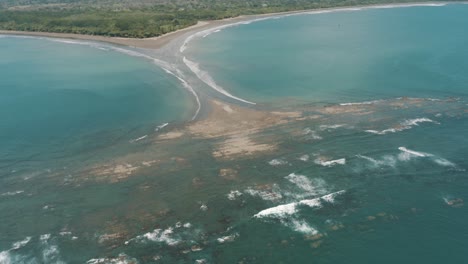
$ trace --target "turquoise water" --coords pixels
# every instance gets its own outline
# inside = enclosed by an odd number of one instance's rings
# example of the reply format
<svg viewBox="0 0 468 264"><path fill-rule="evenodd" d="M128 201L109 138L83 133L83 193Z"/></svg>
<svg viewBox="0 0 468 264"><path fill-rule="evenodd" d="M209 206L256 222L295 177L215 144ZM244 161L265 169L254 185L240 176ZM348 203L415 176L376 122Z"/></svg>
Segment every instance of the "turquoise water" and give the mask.
<svg viewBox="0 0 468 264"><path fill-rule="evenodd" d="M0 133L1 147L0 208L0 263L407 263L465 263L468 243L467 211L463 200L467 200L468 130L466 43L468 39L462 27L468 22L468 7L463 5L367 10L296 16L233 27L191 42L185 56L201 65L220 86L234 95L266 105L276 111L303 111L306 118L261 130L249 136L252 141L277 145L276 151L227 159L215 158L212 153L226 137L205 138L186 134L173 140L158 140L159 133L184 131L184 123L193 113L189 95L176 80L145 60L106 50L41 40L1 38L0 116L4 121ZM171 124L155 132L157 126L167 122ZM336 104L377 100L360 104ZM131 141L145 135L149 136L139 141Z"/></svg>
<svg viewBox="0 0 468 264"><path fill-rule="evenodd" d="M247 25L239 25L208 36L196 42L190 49L189 58L199 62L201 68L211 73L217 83L236 96L258 102L268 102L285 97L301 101L316 102L338 102L361 101L399 96L418 96L422 93L433 96L466 96L468 50L466 46L468 39L465 28L468 5L449 5L441 7L422 7L400 8L396 10L379 9L292 16L261 21Z"/></svg>
<svg viewBox="0 0 468 264"><path fill-rule="evenodd" d="M99 49L81 45L74 45L46 40L5 37L0 40L1 73L0 86L0 140L2 147L0 151L0 167L10 167L17 162L45 162L79 154L91 153L95 156L95 151L142 136L150 132L163 123L184 120L190 116L192 110L188 106L190 98L175 78L170 77L152 63L110 50Z"/></svg>

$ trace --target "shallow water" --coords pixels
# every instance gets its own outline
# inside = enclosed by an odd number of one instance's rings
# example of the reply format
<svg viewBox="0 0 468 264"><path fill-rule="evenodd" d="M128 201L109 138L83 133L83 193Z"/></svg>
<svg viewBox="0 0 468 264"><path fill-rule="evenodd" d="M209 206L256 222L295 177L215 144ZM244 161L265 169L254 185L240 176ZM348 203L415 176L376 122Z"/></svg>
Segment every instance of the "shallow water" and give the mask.
<svg viewBox="0 0 468 264"><path fill-rule="evenodd" d="M420 96L422 92L427 96L467 96L466 84L467 80L466 74L468 54L465 44L468 38L465 32L467 5L448 5L446 6L425 6L389 9L371 9L356 11L343 11L310 15L298 15L260 21L246 25L242 24L213 33L192 43L187 52L188 58L199 62L201 69L210 73L216 83L236 96L256 102L280 101L289 98L297 101L334 103L339 102L352 102L388 98L399 96Z"/></svg>
<svg viewBox="0 0 468 264"><path fill-rule="evenodd" d="M44 156L26 161L6 160L0 187L0 263L222 263L349 263L466 262L467 228L465 224L468 214L465 206L467 182L468 113L462 63L456 69L440 71L446 76L459 76L439 85L410 71L422 68L420 61L405 70L405 75L386 76L394 88L373 85L378 66L357 87L351 87L355 81L333 78L337 86L324 90L288 88L295 99L287 101L287 110L303 111L305 118L266 128L251 135L252 141L278 145L274 152L225 159L213 157L213 151L225 140L224 136L207 138L187 134L174 140L158 140L158 134L169 131L183 131L185 125L175 121L190 120L192 107L179 108L166 99L183 94L190 97L170 75L164 75L152 64L112 52L61 44L61 59L81 50L80 61L89 56L102 66L104 80L119 67L123 67L119 80L107 86L95 85L102 99L120 92L124 98L136 81L143 87L128 104L139 114L129 117L127 110L107 121L108 112L89 118L101 126L102 136L90 135L85 138L90 142L111 140L105 147L88 150L85 155L73 148L65 151L54 146L56 137L49 139L51 150L35 144ZM447 23L456 19L465 19L466 6L452 5L444 7L419 7L334 13L286 18L230 28L190 44L187 53L209 71L215 81L232 94L250 100L264 99L263 103L276 110L284 110L277 103L287 92L278 85L288 81L295 65L282 74L274 74L281 82L262 79L264 61L257 60L259 81L255 86L244 86L246 79L258 77L252 72L245 76L240 74L241 65L234 62L234 54L250 54L255 57L257 47L263 45L265 52L277 43L261 42L238 43L239 35L258 30L289 34L290 29L320 20L324 28L341 18L354 22L345 24L356 31L372 22L375 33L388 31L386 35L401 36L389 22L389 17L412 19L430 12L422 25L414 21L413 27ZM20 44L58 51L56 43L28 39ZM330 48L344 44L321 38L323 50L314 50L313 54L326 54ZM387 55L407 65L413 58L394 50ZM265 62L278 54L278 67L283 67L292 60L285 54L272 53ZM307 75L299 76L312 87L329 79L317 80ZM122 101L121 96L111 102L107 111L116 112ZM210 46L230 49L231 54L211 53ZM367 100L379 100L360 104L332 104ZM304 35L297 32L295 45L300 45ZM408 80L424 84L412 90ZM71 77L58 67L60 78ZM166 122L171 124L157 131L156 126ZM222 74L229 69L232 73L229 80ZM58 123L57 127L68 129L69 124ZM81 130L73 130L77 138L82 137ZM229 38L236 46L224 46ZM115 141L108 139L113 132L117 134ZM341 71L347 71L345 65L337 64ZM96 73L94 69L83 74L87 76ZM151 99L165 102L153 105ZM13 149L19 145L7 140ZM87 99L75 104L78 109ZM113 122L118 123L121 130L116 130ZM146 134L147 138L130 142ZM12 171L16 166L28 169ZM75 113L80 116L87 107ZM361 71L354 64L351 70ZM60 139L62 132L55 131Z"/></svg>
<svg viewBox="0 0 468 264"><path fill-rule="evenodd" d="M4 37L0 43L2 77L0 81L0 117L3 121L0 125L1 157L1 167L8 167L12 170L18 169L11 165L16 161L33 161L46 163L52 160L103 149L121 142L127 142L153 132L158 125L169 122L179 122L186 119L191 113L189 97L181 87L179 82L148 61L130 57L102 47L98 49L82 45L71 45L51 40L16 37Z"/></svg>

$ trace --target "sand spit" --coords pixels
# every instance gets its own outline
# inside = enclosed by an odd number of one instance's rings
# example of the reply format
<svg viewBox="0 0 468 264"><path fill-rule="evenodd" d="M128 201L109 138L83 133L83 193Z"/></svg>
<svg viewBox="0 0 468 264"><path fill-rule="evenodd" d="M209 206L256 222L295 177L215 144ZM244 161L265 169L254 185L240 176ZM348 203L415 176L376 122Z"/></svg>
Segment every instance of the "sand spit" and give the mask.
<svg viewBox="0 0 468 264"><path fill-rule="evenodd" d="M184 132L179 131L175 130L177 131L172 131L162 134L157 137L158 140L170 140L179 138L183 136L184 136Z"/></svg>
<svg viewBox="0 0 468 264"><path fill-rule="evenodd" d="M37 32L18 31L0 30L0 34L58 38L105 42L118 45L148 49L159 49L176 39L188 33L194 33L209 29L239 24L246 24L255 21L260 21L266 19L279 18L293 15L316 14L327 12L354 11L366 9L397 7L427 6L438 5L445 5L451 2L417 2L415 3L381 4L367 5L357 5L345 7L320 8L292 11L252 15L246 15L219 20L205 21L198 21L198 23L189 27L167 33L161 36L141 39L134 38L112 37L79 34L63 33Z"/></svg>
<svg viewBox="0 0 468 264"><path fill-rule="evenodd" d="M190 124L187 128L188 132L195 138L222 138L221 142L217 144L212 154L216 159L230 159L241 156L247 156L259 153L266 153L274 151L277 147L277 143L271 142L258 142L255 138L255 134L267 128L279 125L285 124L291 121L297 121L298 118L302 118L302 112L270 112L245 108L214 100L211 103L211 110L209 115L206 119Z"/></svg>
<svg viewBox="0 0 468 264"><path fill-rule="evenodd" d="M190 124L187 129L189 133L196 137L203 138L214 138L224 136L229 136L233 138L237 135L237 138L242 138L269 127L288 123L302 117L302 112L270 112L245 108L214 100L210 104L211 110L207 118L194 123Z"/></svg>
<svg viewBox="0 0 468 264"><path fill-rule="evenodd" d="M4 30L0 30L0 34L26 36L45 37L58 38L79 40L96 41L109 43L118 45L141 48L150 49L158 49L164 46L173 40L190 31L197 30L211 24L211 22L199 21L197 24L183 29L168 33L158 37L147 38L141 39L133 38L111 37L91 35L64 33L36 32L10 31Z"/></svg>
<svg viewBox="0 0 468 264"><path fill-rule="evenodd" d="M179 125L162 133L156 132L147 135L149 139L134 152L110 160L92 164L77 173L77 181L119 182L134 176L148 173L157 169L159 173L168 173L188 169L197 164L199 158L211 156L219 161L229 161L238 159L255 158L271 154L281 149L281 144L286 140L302 141L311 144L327 140L328 134L319 129L325 127L335 127L345 121L350 128L365 132L369 129L380 131L384 129L398 129L401 124L415 126L421 122L437 124L437 116L457 116L467 108L464 103L451 100L415 98L397 98L372 102L351 103L322 106L318 105L298 106L296 111L275 109L274 111L263 110L258 107L246 107L217 100L207 100L205 106L208 108L202 118ZM314 156L314 162L325 167L345 164L346 160L342 157ZM225 168L219 171L218 176L226 180L237 180L237 168ZM387 112L399 118L388 118ZM174 150L184 150L175 155ZM418 111L417 117L413 113L414 109ZM360 113L371 113L366 116ZM358 129L355 124L360 124ZM66 184L72 183L67 180ZM431 117L432 119L420 117Z"/></svg>
<svg viewBox="0 0 468 264"><path fill-rule="evenodd" d="M238 156L247 156L262 152L270 152L274 151L277 147L277 145L272 143L268 144L258 143L254 141L246 134L238 134L240 135L235 135L223 141L213 153L213 157L220 159L229 159Z"/></svg>

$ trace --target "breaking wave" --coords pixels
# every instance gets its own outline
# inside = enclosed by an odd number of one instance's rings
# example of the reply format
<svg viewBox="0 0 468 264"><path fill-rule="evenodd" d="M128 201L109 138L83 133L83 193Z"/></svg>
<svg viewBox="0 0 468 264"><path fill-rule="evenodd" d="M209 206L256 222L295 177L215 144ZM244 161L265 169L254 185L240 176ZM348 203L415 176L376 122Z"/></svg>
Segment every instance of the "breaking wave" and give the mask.
<svg viewBox="0 0 468 264"><path fill-rule="evenodd" d="M402 121L397 127L385 129L383 130L365 130L365 132L371 133L373 134L384 135L388 133L393 133L402 131L410 129L415 126L417 126L421 123L431 123L440 124L440 123L435 121L428 118L417 118L415 119L410 119Z"/></svg>
<svg viewBox="0 0 468 264"><path fill-rule="evenodd" d="M336 195L337 196L345 193L345 189L337 192L331 193L317 198L304 200L287 204L280 205L263 210L253 216L256 218L283 218L297 213L298 207L301 205L307 206L313 208L319 208L323 206L323 202L330 203L334 203Z"/></svg>
<svg viewBox="0 0 468 264"><path fill-rule="evenodd" d="M255 103L246 100L235 96L231 94L218 85L212 78L209 74L209 73L200 69L199 64L195 62L191 61L184 56L183 61L188 68L201 80L206 84L218 92L230 98L249 104L255 105Z"/></svg>
<svg viewBox="0 0 468 264"><path fill-rule="evenodd" d="M278 166L287 165L288 163L288 162L282 159L274 159L268 162L268 164L272 166Z"/></svg>
<svg viewBox="0 0 468 264"><path fill-rule="evenodd" d="M322 158L318 158L313 161L317 164L320 165L327 167L331 167L337 165L345 165L346 163L346 159L344 158L339 159L335 160L325 160Z"/></svg>

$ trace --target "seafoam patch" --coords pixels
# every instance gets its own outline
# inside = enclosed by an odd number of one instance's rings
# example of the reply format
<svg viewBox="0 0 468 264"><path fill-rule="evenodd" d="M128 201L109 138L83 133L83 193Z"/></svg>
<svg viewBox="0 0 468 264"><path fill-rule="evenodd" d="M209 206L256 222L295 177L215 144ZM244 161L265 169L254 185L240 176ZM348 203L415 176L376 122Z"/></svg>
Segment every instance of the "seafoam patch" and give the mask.
<svg viewBox="0 0 468 264"><path fill-rule="evenodd" d="M146 240L144 239L154 242L159 242L167 244L167 245L172 246L177 245L180 241L175 237L174 232L174 227L170 227L166 229L155 229L151 232L146 233L135 238L138 240Z"/></svg>
<svg viewBox="0 0 468 264"><path fill-rule="evenodd" d="M337 192L332 193L316 198L312 199L302 200L298 202L288 203L265 209L254 215L255 218L266 218L264 217L273 218L279 218L279 219L287 217L296 213L298 209L298 206L302 205L307 206L313 208L319 208L323 206L323 202L334 203L336 195L337 196L345 193L345 189Z"/></svg>
<svg viewBox="0 0 468 264"><path fill-rule="evenodd" d="M440 124L440 123L431 119L427 118L416 118L414 119L407 119L403 121L397 126L393 128L390 128L382 130L365 130L365 133L366 132L379 135L384 135L390 133L394 133L410 129L415 126L419 126L420 123L431 123Z"/></svg>
<svg viewBox="0 0 468 264"><path fill-rule="evenodd" d="M433 161L438 164L442 166L451 167L456 167L456 165L454 163L447 160L443 158L434 158Z"/></svg>
<svg viewBox="0 0 468 264"><path fill-rule="evenodd" d="M188 223L177 222L176 224L165 229L159 228L153 230L153 231L140 235L125 242L124 244L127 245L131 242L135 241L136 242L142 242L149 241L154 242L163 243L169 246L175 246L182 242L184 235L187 235L187 231L191 231L188 233L193 233L192 224Z"/></svg>
<svg viewBox="0 0 468 264"><path fill-rule="evenodd" d="M268 164L272 166L280 166L287 165L288 163L288 162L282 159L274 159L268 162Z"/></svg>
<svg viewBox="0 0 468 264"><path fill-rule="evenodd" d="M112 258L101 258L91 259L86 262L86 264L136 264L139 262L134 258L130 257L124 253L120 253L118 257Z"/></svg>
<svg viewBox="0 0 468 264"><path fill-rule="evenodd" d="M316 131L309 128L305 128L304 130L303 128L302 134L305 135L307 140L321 140L322 138Z"/></svg>
<svg viewBox="0 0 468 264"><path fill-rule="evenodd" d="M32 237L26 237L26 238L20 241L18 241L14 243L13 244L11 250L16 250L24 246L30 242L31 238ZM1 261L0 263L2 263Z"/></svg>
<svg viewBox="0 0 468 264"><path fill-rule="evenodd" d="M309 160L310 156L306 154L303 155L298 158L298 159L304 162L310 161Z"/></svg>
<svg viewBox="0 0 468 264"><path fill-rule="evenodd" d="M415 151L416 150L411 150L405 147L399 147L398 149L402 152L398 154L398 159L401 161L408 161L414 158L428 158L437 164L441 166L448 167L457 168L456 164L444 158L442 158L430 153Z"/></svg>
<svg viewBox="0 0 468 264"><path fill-rule="evenodd" d="M206 204L202 204L200 207L200 210L203 211L207 211L208 210L208 206Z"/></svg>
<svg viewBox="0 0 468 264"><path fill-rule="evenodd" d="M293 173L292 173L287 176L284 178L296 186L306 192L299 197L308 196L321 195L325 193L326 193L325 185L326 185L325 181L321 179L310 179L304 175L297 174Z"/></svg>
<svg viewBox="0 0 468 264"><path fill-rule="evenodd" d="M331 167L337 165L345 165L346 163L346 159L344 158L342 158L334 160L325 160L324 158L320 158L320 157L316 159L315 158L314 162L319 165L327 167Z"/></svg>
<svg viewBox="0 0 468 264"><path fill-rule="evenodd" d="M359 158L364 159L370 162L373 168L374 167L379 167L383 166L394 167L396 166L397 161L395 157L391 155L386 155L382 157L382 158L378 160L364 155L355 155Z"/></svg>
<svg viewBox="0 0 468 264"><path fill-rule="evenodd" d="M335 124L331 125L321 125L320 124L319 129L323 131L326 130L332 130L344 127L346 127L346 124Z"/></svg>
<svg viewBox="0 0 468 264"><path fill-rule="evenodd" d="M301 233L309 235L315 235L319 233L317 229L313 227L305 221L303 220L299 220L293 219L289 222L282 221L283 224L289 227L295 231Z"/></svg>
<svg viewBox="0 0 468 264"><path fill-rule="evenodd" d="M133 139L130 140L129 143L134 143L142 140L147 138L149 136L147 135L143 135L143 136Z"/></svg>
<svg viewBox="0 0 468 264"><path fill-rule="evenodd" d="M232 201L237 199L238 197L242 196L242 193L240 191L236 190L234 190L230 191L227 195L227 197L230 201L231 199Z"/></svg>
<svg viewBox="0 0 468 264"><path fill-rule="evenodd" d="M217 238L217 242L221 244L223 244L229 242L233 242L239 235L238 233L234 233L234 234Z"/></svg>
<svg viewBox="0 0 468 264"><path fill-rule="evenodd" d="M0 196L13 196L24 193L24 191L22 190L19 190L15 191L11 191L0 194Z"/></svg>
<svg viewBox="0 0 468 264"><path fill-rule="evenodd" d="M11 261L11 257L9 251L10 250L7 250L0 252L0 263L5 264L9 264L13 263Z"/></svg>
<svg viewBox="0 0 468 264"><path fill-rule="evenodd" d="M271 190L261 190L249 188L244 191L244 193L253 196L259 197L264 200L269 201L275 201L279 200L283 198L283 195L281 194L281 190L277 184L273 184L275 185L272 185Z"/></svg>
<svg viewBox="0 0 468 264"><path fill-rule="evenodd" d="M401 161L407 161L415 157L428 157L433 155L431 154L422 152L418 152L413 150L410 150L405 147L399 147L398 149L402 152L398 155L398 159Z"/></svg>
<svg viewBox="0 0 468 264"><path fill-rule="evenodd" d="M170 124L168 123L164 123L160 125L155 128L155 132L157 132L161 130Z"/></svg>

